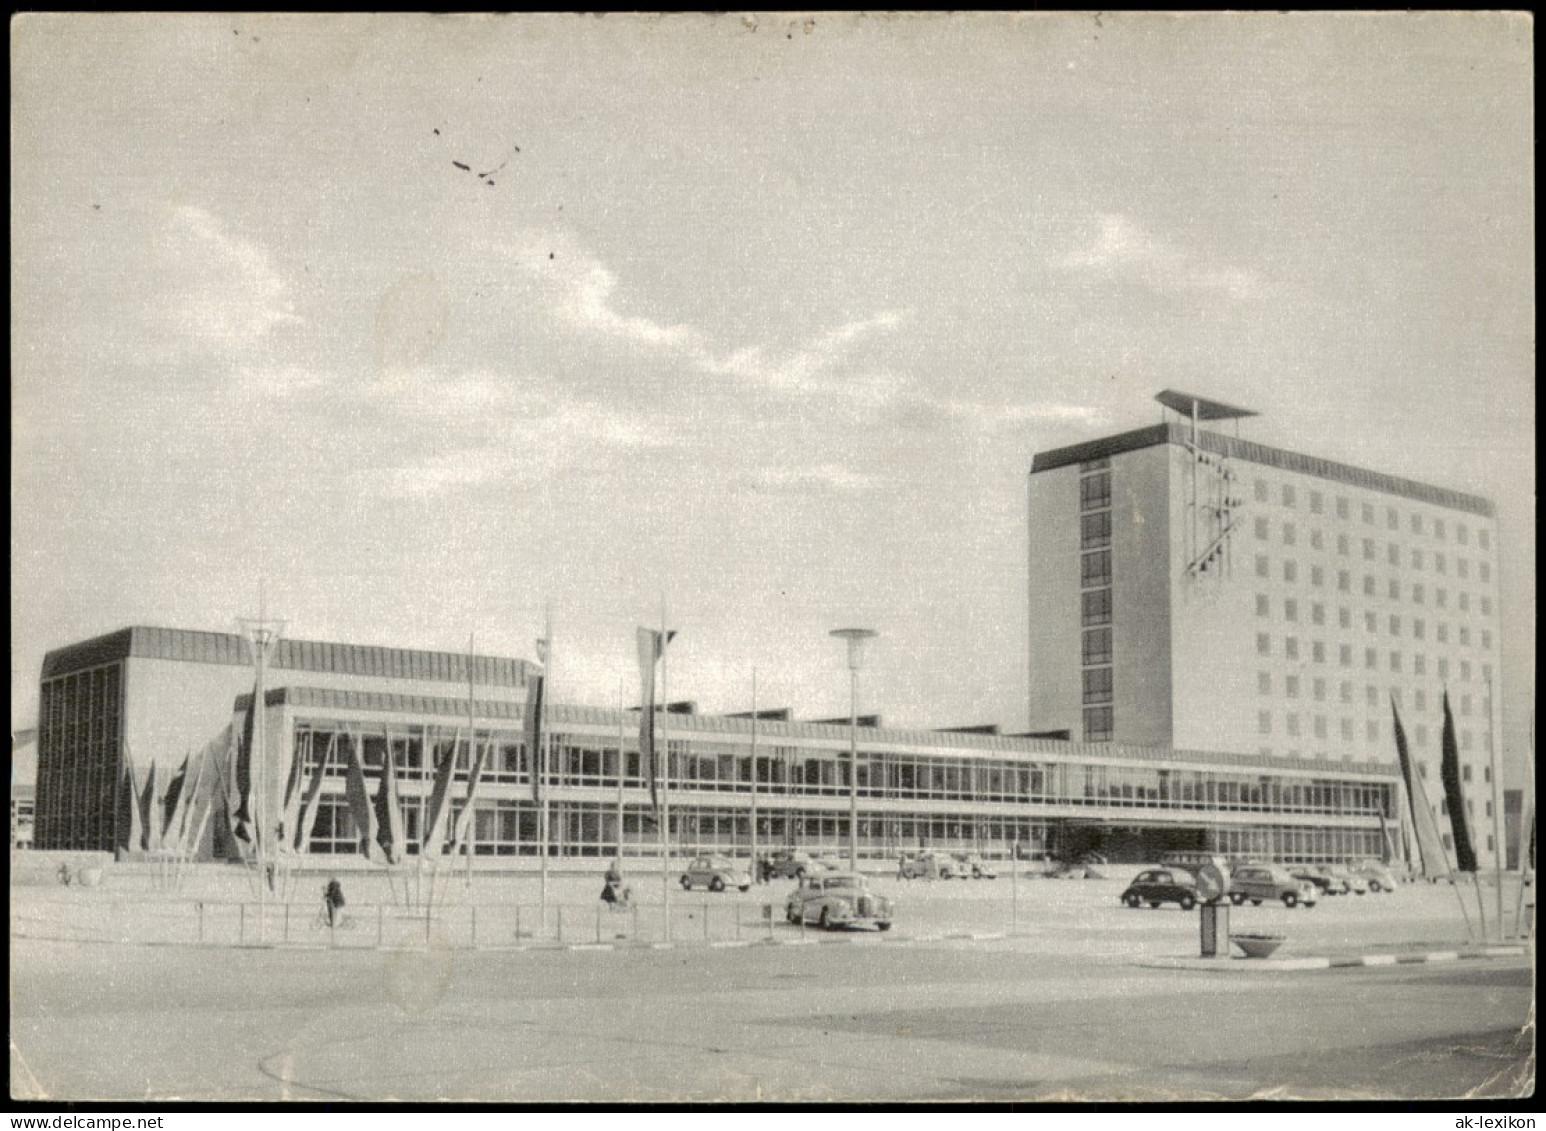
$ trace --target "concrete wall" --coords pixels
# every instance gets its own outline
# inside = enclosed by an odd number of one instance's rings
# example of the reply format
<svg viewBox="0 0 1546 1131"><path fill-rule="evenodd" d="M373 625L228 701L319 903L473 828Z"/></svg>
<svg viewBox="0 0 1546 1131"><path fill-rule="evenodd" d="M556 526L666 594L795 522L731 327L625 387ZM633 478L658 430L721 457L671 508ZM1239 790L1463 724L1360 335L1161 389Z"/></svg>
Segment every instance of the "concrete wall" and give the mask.
<svg viewBox="0 0 1546 1131"><path fill-rule="evenodd" d="M1076 464L1030 476L1028 485L1029 673L1029 730L1067 729L1076 740L1082 736L1080 657L1079 474Z"/></svg>
<svg viewBox="0 0 1546 1131"><path fill-rule="evenodd" d="M1170 583L1172 531L1176 529L1170 502L1172 473L1166 461L1172 447L1163 444L1112 458L1112 500L1114 741L1138 745L1176 746L1172 720L1172 596Z"/></svg>

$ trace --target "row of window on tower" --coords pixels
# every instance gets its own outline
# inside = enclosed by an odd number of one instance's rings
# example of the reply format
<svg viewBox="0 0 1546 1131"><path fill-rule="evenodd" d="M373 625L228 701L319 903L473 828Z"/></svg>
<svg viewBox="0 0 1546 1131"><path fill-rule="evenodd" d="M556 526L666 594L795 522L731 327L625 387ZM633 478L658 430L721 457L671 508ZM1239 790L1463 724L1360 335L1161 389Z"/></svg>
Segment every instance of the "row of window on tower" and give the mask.
<svg viewBox="0 0 1546 1131"><path fill-rule="evenodd" d="M1112 628L1111 475L1109 459L1103 458L1084 462L1080 467L1080 551L1081 651L1083 738L1086 742L1109 742L1114 736L1113 632Z"/></svg>
<svg viewBox="0 0 1546 1131"><path fill-rule="evenodd" d="M1447 542L1450 527L1442 517L1426 518L1422 513L1414 511L1408 515L1408 527L1412 535L1429 537L1438 542ZM1280 485L1278 500L1283 507L1297 509L1299 493L1297 485L1285 483ZM1320 490L1312 489L1307 492L1308 511L1317 516L1325 512L1325 496ZM1349 497L1335 496L1334 505L1336 517L1341 520L1352 520L1353 504ZM1271 487L1265 479L1257 478L1254 483L1255 500L1259 503L1270 503L1274 500ZM1455 544L1469 545L1471 530L1466 522L1455 519L1452 523ZM1360 518L1365 525L1377 525L1379 517L1376 504L1365 502L1360 505ZM1386 505L1385 510L1385 527L1390 530L1401 530L1401 516L1397 507ZM1477 526L1476 541L1482 550L1490 550L1491 534L1487 527Z"/></svg>

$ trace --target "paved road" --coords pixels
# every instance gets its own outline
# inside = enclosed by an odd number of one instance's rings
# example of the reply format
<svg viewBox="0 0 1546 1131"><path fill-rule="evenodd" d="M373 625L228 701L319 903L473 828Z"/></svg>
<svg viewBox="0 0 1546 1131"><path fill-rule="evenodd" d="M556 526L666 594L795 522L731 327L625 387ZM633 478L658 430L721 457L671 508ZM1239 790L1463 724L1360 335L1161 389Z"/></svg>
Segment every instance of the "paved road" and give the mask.
<svg viewBox="0 0 1546 1131"><path fill-rule="evenodd" d="M1022 941L576 952L315 952L127 947L12 940L12 1093L75 1098L247 1099L727 1100L1167 1098L1348 1095L1417 1098L1521 1094L1533 1089L1532 972L1519 960L1275 974L1217 974L1140 969L1121 961L1051 955Z"/></svg>

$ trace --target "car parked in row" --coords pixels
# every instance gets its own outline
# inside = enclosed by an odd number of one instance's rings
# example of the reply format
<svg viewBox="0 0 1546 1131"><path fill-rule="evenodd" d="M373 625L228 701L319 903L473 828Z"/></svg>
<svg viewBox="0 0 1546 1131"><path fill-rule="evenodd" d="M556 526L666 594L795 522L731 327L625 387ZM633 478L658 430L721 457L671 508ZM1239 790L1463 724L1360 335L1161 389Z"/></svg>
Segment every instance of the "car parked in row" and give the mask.
<svg viewBox="0 0 1546 1131"><path fill-rule="evenodd" d="M1254 905L1259 905L1268 900L1279 901L1291 908L1299 905L1312 906L1318 901L1315 885L1307 880L1297 879L1284 868L1276 865L1246 865L1232 871L1229 898L1237 907L1248 900Z"/></svg>
<svg viewBox="0 0 1546 1131"><path fill-rule="evenodd" d="M1349 871L1363 878L1371 892L1394 892L1398 884L1397 876L1388 865L1376 860L1368 859L1350 864Z"/></svg>
<svg viewBox="0 0 1546 1131"><path fill-rule="evenodd" d="M768 878L799 879L810 873L838 870L836 862L816 857L803 851L786 849L777 851L768 859Z"/></svg>
<svg viewBox="0 0 1546 1131"><path fill-rule="evenodd" d="M904 853L899 857L898 878L905 879L939 879L966 878L961 872L961 866L956 857L946 852L934 850L927 850L914 853Z"/></svg>
<svg viewBox="0 0 1546 1131"><path fill-rule="evenodd" d="M1330 869L1331 875L1345 885L1347 892L1358 895L1366 895L1369 889L1366 881L1361 875L1346 868L1334 867Z"/></svg>
<svg viewBox="0 0 1546 1131"><path fill-rule="evenodd" d="M824 929L872 927L881 931L888 931L892 924L893 907L890 900L870 891L867 880L861 875L854 873L826 873L803 877L789 897L786 906L786 917L791 924L814 923Z"/></svg>
<svg viewBox="0 0 1546 1131"><path fill-rule="evenodd" d="M978 853L958 853L954 857L961 878L986 879L997 879L997 871Z"/></svg>
<svg viewBox="0 0 1546 1131"><path fill-rule="evenodd" d="M1321 865L1294 865L1289 871L1294 878L1311 882L1321 895L1330 896L1344 894L1348 891L1347 883L1336 876L1328 869Z"/></svg>
<svg viewBox="0 0 1546 1131"><path fill-rule="evenodd" d="M738 862L726 856L710 855L694 858L680 878L680 883L684 890L690 891L697 887L705 887L712 892L720 892L732 887L744 892L751 888L751 875Z"/></svg>
<svg viewBox="0 0 1546 1131"><path fill-rule="evenodd" d="M1119 897L1123 903L1132 908L1140 908L1146 903L1151 907L1156 908L1167 902L1176 902L1183 911L1189 911L1198 904L1199 898L1195 882L1189 875L1169 870L1155 869L1140 872Z"/></svg>

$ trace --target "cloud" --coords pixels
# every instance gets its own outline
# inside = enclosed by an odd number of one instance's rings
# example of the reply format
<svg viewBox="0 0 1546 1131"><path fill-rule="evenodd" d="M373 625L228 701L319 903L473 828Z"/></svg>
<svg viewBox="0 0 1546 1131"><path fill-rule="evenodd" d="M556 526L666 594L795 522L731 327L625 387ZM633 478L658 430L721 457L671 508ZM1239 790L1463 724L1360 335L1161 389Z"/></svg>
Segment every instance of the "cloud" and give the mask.
<svg viewBox="0 0 1546 1131"><path fill-rule="evenodd" d="M415 424L431 436L462 436L466 442L453 452L435 451L416 455L400 453L392 464L359 470L353 478L358 487L376 496L391 498L426 498L492 483L538 483L575 468L597 470L620 457L681 446L683 442L660 418L645 418L612 407L518 385L515 379L484 372L413 382L410 391L372 399L376 408Z"/></svg>
<svg viewBox="0 0 1546 1131"><path fill-rule="evenodd" d="M243 347L256 343L278 327L303 321L295 312L287 280L275 269L265 248L232 234L216 216L198 206L184 205L173 210L163 232L162 255L167 288L163 310L175 334L216 346Z"/></svg>
<svg viewBox="0 0 1546 1131"><path fill-rule="evenodd" d="M1179 247L1145 231L1133 221L1121 214L1103 213L1097 215L1099 230L1085 246L1047 257L1048 264L1056 269L1131 278L1156 289L1199 289L1225 292L1237 299L1247 297L1258 285L1258 276L1247 270L1201 263L1189 250Z"/></svg>
<svg viewBox="0 0 1546 1131"><path fill-rule="evenodd" d="M878 483L875 477L862 474L834 464L824 464L802 468L780 467L766 467L757 469L749 478L750 485L756 490L785 493L823 493L828 492L851 493L872 489Z"/></svg>
<svg viewBox="0 0 1546 1131"><path fill-rule="evenodd" d="M1057 403L1007 405L989 405L950 399L920 398L920 402L945 414L968 421L984 429L1016 427L1028 424L1057 424L1074 423L1095 428L1108 422L1106 410L1094 406Z"/></svg>
<svg viewBox="0 0 1546 1131"><path fill-rule="evenodd" d="M841 324L788 350L762 344L716 349L710 332L687 323L667 323L619 310L620 281L615 272L564 234L526 231L508 248L517 265L538 288L546 290L552 309L563 321L586 332L599 334L666 356L678 358L703 376L727 378L785 393L820 394L882 404L901 386L894 378L872 372L860 378L835 374L857 342L894 329L904 321L904 312L889 310Z"/></svg>

